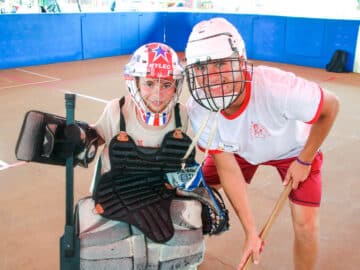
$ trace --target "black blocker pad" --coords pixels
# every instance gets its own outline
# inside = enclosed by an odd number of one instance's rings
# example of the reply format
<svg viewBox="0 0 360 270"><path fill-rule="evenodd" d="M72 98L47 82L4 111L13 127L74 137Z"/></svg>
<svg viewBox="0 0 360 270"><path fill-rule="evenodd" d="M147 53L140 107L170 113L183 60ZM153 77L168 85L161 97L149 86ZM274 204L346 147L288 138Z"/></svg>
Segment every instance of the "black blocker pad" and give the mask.
<svg viewBox="0 0 360 270"><path fill-rule="evenodd" d="M55 165L65 165L66 161L68 148L66 144L64 130L66 126L66 118L57 115L36 111L30 111L26 113L21 129L17 143L15 152L17 160L30 161Z"/></svg>

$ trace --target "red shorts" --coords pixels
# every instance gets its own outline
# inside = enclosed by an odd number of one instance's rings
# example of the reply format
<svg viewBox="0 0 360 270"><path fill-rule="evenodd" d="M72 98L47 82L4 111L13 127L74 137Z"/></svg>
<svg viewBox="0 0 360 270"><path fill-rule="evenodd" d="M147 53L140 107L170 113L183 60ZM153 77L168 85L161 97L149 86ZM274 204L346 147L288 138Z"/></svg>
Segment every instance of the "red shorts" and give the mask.
<svg viewBox="0 0 360 270"><path fill-rule="evenodd" d="M298 188L290 193L289 198L292 202L302 205L319 207L321 199L321 169L323 158L322 152L318 152L312 164L310 173L308 177L304 182L300 183ZM276 167L283 181L289 166L295 159L295 157L281 160L270 161L255 165L249 163L238 155L234 155L242 171L244 177L247 183L250 183L253 176L259 165L268 165ZM219 176L218 176L214 162L210 154L208 155L205 161L202 169L205 180L210 185L216 185L220 184Z"/></svg>

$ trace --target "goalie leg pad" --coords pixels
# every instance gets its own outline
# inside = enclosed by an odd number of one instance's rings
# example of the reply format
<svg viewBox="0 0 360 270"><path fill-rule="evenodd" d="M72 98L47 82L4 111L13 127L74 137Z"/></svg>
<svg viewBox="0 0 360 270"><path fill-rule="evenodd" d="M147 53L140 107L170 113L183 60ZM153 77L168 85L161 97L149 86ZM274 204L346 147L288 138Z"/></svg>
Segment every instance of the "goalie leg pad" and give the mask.
<svg viewBox="0 0 360 270"><path fill-rule="evenodd" d="M89 198L83 198L77 203L76 213L78 213L80 246L80 270L119 269L171 269L194 270L203 261L205 250L205 241L202 233L201 220L201 203L196 200L178 199L173 199L170 210L175 230L174 236L169 241L160 244L152 241L146 237L141 231L126 223L107 219L95 213L95 204L93 200Z"/></svg>

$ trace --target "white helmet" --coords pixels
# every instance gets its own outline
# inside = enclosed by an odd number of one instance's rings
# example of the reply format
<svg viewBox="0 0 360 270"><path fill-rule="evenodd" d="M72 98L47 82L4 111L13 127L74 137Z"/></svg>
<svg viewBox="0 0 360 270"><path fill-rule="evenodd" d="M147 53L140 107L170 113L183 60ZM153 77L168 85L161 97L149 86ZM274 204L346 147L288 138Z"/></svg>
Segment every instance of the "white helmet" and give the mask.
<svg viewBox="0 0 360 270"><path fill-rule="evenodd" d="M181 92L184 75L183 72L183 68L175 51L166 44L158 43L149 43L142 46L135 51L132 56L131 59L124 69L125 80L129 91L135 103L142 114L144 120L147 124L157 126L166 124L169 118L170 112L178 101ZM163 111L159 112L153 112L149 109L140 93L138 86L139 77L148 78L170 80L175 80L176 92L172 99Z"/></svg>
<svg viewBox="0 0 360 270"><path fill-rule="evenodd" d="M208 60L219 59L233 56L235 52L246 61L246 53L244 41L240 34L234 26L224 18L213 18L213 19L202 21L194 26L188 40L185 53L187 64L191 64Z"/></svg>
<svg viewBox="0 0 360 270"><path fill-rule="evenodd" d="M211 111L218 111L226 109L233 104L236 100L245 90L246 83L251 81L252 65L247 63L246 51L244 42L241 36L235 27L224 18L213 18L213 19L202 21L195 25L189 37L185 51L185 55L187 63L185 71L187 78L188 87L193 98L202 106ZM217 66L216 71L213 71L213 66Z"/></svg>

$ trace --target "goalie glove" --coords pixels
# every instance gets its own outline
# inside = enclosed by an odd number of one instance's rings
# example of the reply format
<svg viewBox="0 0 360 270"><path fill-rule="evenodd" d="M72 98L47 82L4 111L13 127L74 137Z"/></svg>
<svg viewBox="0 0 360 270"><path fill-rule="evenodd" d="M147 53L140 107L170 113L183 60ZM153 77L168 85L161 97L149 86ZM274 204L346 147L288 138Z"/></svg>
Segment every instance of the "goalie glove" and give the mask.
<svg viewBox="0 0 360 270"><path fill-rule="evenodd" d="M66 162L66 158L72 155L75 157L74 161L74 165L80 164L85 167L92 161L95 156L97 148L98 136L95 130L90 127L87 123L78 121L73 125L66 125L66 119L63 117L38 111L28 111L25 116L16 146L15 153L18 160L29 161L55 165L60 165L64 166ZM85 138L81 139L81 129L85 134ZM77 158L78 154L80 156L84 152L82 159Z"/></svg>
<svg viewBox="0 0 360 270"><path fill-rule="evenodd" d="M229 229L229 222L228 211L220 194L217 190L210 188L206 183L202 174L201 167L197 164L194 166L188 167L176 172L166 173L167 180L172 186L176 188L176 193L178 196L196 199L202 203L203 207L202 212L203 230L204 234L219 234Z"/></svg>

